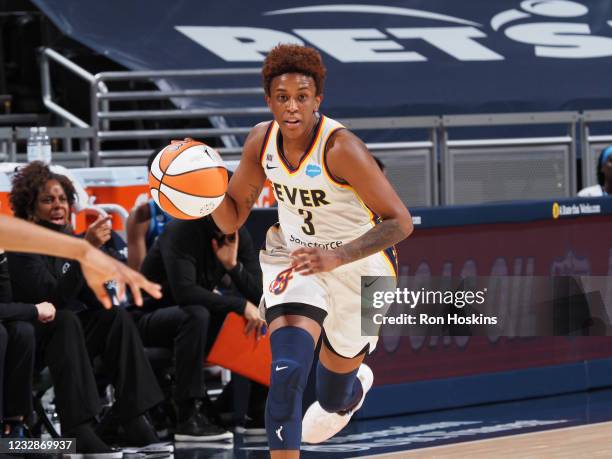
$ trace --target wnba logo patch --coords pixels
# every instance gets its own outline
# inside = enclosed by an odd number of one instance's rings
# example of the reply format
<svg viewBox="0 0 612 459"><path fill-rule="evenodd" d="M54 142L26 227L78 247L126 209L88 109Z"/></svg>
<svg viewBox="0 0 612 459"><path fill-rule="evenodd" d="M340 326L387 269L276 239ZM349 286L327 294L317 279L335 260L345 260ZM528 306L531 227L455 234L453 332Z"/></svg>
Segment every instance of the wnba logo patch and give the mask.
<svg viewBox="0 0 612 459"><path fill-rule="evenodd" d="M279 295L285 291L290 280L293 279L293 267L280 272L272 282L270 283L269 290L272 294Z"/></svg>
<svg viewBox="0 0 612 459"><path fill-rule="evenodd" d="M313 165L311 164L307 166L306 171L306 175L312 178L317 176L321 174L321 167L317 165Z"/></svg>

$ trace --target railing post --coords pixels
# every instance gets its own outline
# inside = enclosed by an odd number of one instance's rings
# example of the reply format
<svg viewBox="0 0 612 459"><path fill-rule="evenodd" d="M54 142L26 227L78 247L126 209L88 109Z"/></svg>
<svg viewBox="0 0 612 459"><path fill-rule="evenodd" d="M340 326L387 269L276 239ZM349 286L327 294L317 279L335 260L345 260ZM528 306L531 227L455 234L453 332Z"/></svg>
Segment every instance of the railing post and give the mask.
<svg viewBox="0 0 612 459"><path fill-rule="evenodd" d="M440 129L440 201L440 205L448 205L450 202L450 189L448 169L448 135L445 124L441 124Z"/></svg>
<svg viewBox="0 0 612 459"><path fill-rule="evenodd" d="M432 195L432 199L431 206L436 206L440 205L440 187L439 183L438 160L438 150L439 146L438 137L438 133L439 127L435 126L430 129L430 138L432 143L431 162L431 171L432 189L431 191Z"/></svg>
<svg viewBox="0 0 612 459"><path fill-rule="evenodd" d="M571 137L570 150L569 166L570 184L570 197L576 195L577 191L577 155L576 148L577 150L576 133L576 122L574 119L569 125L569 136Z"/></svg>
<svg viewBox="0 0 612 459"><path fill-rule="evenodd" d="M98 111L97 95L99 76L95 75L93 80L90 84L90 97L91 117L90 122L93 129L91 146L89 162L91 167L96 167L100 165L100 159L99 157L100 147L99 128Z"/></svg>
<svg viewBox="0 0 612 459"><path fill-rule="evenodd" d="M591 151L589 143L589 128L584 116L583 114L580 121L581 159L582 183L583 188L594 184L590 179L592 173L591 170L592 168Z"/></svg>
<svg viewBox="0 0 612 459"><path fill-rule="evenodd" d="M94 77L85 70L52 49L46 48L40 48L39 52L41 76L41 84L43 104L52 112L78 127L90 127L87 123L53 101L52 96L51 79L49 69L49 59L53 59L57 63L61 65L68 70L87 81L90 81Z"/></svg>

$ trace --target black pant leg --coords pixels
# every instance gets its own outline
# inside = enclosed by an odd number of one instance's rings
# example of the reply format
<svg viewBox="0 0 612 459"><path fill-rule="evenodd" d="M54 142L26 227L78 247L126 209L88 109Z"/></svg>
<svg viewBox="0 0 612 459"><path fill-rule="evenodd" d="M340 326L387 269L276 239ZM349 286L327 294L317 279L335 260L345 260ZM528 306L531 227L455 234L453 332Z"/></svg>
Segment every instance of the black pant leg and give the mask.
<svg viewBox="0 0 612 459"><path fill-rule="evenodd" d="M27 416L32 412L32 387L35 350L35 342L34 327L30 322L22 321L4 323L9 337L5 363L5 396L4 417Z"/></svg>
<svg viewBox="0 0 612 459"><path fill-rule="evenodd" d="M263 419L265 411L265 406L268 395L268 387L253 381L251 381L251 389L250 393L248 410L247 412L251 418L256 419Z"/></svg>
<svg viewBox="0 0 612 459"><path fill-rule="evenodd" d="M85 338L90 357L101 356L106 370L111 378L115 389L116 402L114 407L121 420L129 420L143 413L163 400L163 396L149 362L144 352L144 348L137 329L128 312L122 308L115 307L108 310L91 310L83 311L78 314L84 329Z"/></svg>
<svg viewBox="0 0 612 459"><path fill-rule="evenodd" d="M210 322L206 339L206 351L205 356L207 356L213 345L221 329L225 319L227 315L227 312L214 312L210 314Z"/></svg>
<svg viewBox="0 0 612 459"><path fill-rule="evenodd" d="M205 394L204 379L202 369L210 317L209 311L205 308L200 306L173 306L159 309L143 316L138 320L138 328L145 346L167 347L174 349L176 381L176 387L174 395L175 400L179 401L194 398L202 398Z"/></svg>
<svg viewBox="0 0 612 459"><path fill-rule="evenodd" d="M93 418L100 412L101 408L93 372L87 351L80 321L72 311L64 310L58 310L54 321L43 324L38 321L34 324L36 336L38 367L48 366L52 377L55 391L55 402L63 430L67 430Z"/></svg>
<svg viewBox="0 0 612 459"><path fill-rule="evenodd" d="M6 367L5 363L6 353L8 346L8 333L3 323L0 323L0 370L1 374L0 381L0 419L3 419L4 411L3 412L5 394L4 391L4 376L6 373Z"/></svg>

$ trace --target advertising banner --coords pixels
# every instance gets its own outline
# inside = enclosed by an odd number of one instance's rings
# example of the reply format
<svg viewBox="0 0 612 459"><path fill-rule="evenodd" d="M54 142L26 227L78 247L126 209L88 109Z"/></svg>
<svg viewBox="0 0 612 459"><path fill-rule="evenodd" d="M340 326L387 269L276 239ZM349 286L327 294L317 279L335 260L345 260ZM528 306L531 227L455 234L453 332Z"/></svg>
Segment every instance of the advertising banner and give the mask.
<svg viewBox="0 0 612 459"><path fill-rule="evenodd" d="M612 58L612 4L606 0L479 0L461 1L435 0L361 1L291 0L202 2L193 0L169 3L161 0L108 1L34 0L35 4L66 34L130 69L260 68L266 52L278 43L297 43L312 46L321 52L329 72L323 110L333 116L414 115L596 109L612 105L612 92L608 76ZM166 81L169 86L188 88L234 84L225 77L218 81L189 79ZM188 105L244 105L245 98L192 99ZM253 96L252 102L261 103L261 96ZM250 86L260 81L254 76Z"/></svg>

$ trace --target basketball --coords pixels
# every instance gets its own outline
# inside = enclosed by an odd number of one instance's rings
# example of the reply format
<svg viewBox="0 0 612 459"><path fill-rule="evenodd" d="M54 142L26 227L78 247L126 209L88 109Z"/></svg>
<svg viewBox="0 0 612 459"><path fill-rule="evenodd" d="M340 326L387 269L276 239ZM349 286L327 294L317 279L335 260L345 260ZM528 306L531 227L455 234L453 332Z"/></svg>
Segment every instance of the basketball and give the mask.
<svg viewBox="0 0 612 459"><path fill-rule="evenodd" d="M160 151L155 158L149 172L149 183L151 195L157 204L166 212L176 218L186 220L197 219L207 215L214 211L224 198L228 182L228 173L219 153L209 146L201 142L189 140L174 142Z"/></svg>

